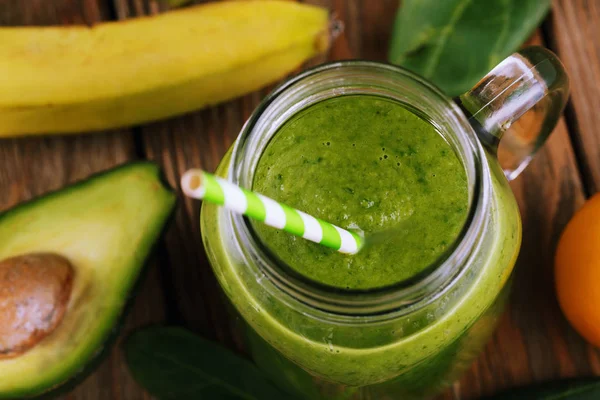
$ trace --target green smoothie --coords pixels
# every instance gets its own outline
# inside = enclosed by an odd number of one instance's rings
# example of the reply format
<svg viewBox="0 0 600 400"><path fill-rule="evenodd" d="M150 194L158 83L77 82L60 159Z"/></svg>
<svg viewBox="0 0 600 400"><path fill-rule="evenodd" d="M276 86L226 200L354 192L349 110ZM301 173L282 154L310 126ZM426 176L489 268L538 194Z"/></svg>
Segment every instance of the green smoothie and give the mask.
<svg viewBox="0 0 600 400"><path fill-rule="evenodd" d="M348 289L366 289L387 286L409 278L432 264L450 248L465 222L468 202L466 175L462 164L450 146L432 125L394 101L378 97L361 95L331 98L303 110L283 125L268 145L260 160L254 179L254 190L298 209L347 229L356 229L364 232L368 243L372 233L377 235L374 242L356 255L348 256L259 223L254 227L264 242L281 260L302 274L323 284Z"/></svg>
<svg viewBox="0 0 600 400"><path fill-rule="evenodd" d="M485 216L464 272L453 284L433 292L432 297L398 313L394 310L368 315L337 315L305 303L270 280L256 261L243 250L249 244L238 238L230 212L210 204L203 204L201 228L208 256L221 286L247 327L249 349L255 361L274 381L305 399L423 399L428 393L453 380L470 363L489 337L499 314L520 243L520 221L515 200L494 157L483 155L482 177L489 202L484 210ZM253 173L253 189L297 208L346 228L365 231L367 248L351 257L258 224L252 225L257 235L273 255L310 280L339 288L349 296L352 289L372 289L393 284L411 277L447 255L467 219L467 174L455 152L433 126L399 103L370 95L354 95L329 98L298 112L279 128L263 152ZM228 176L231 158L228 153L216 173Z"/></svg>

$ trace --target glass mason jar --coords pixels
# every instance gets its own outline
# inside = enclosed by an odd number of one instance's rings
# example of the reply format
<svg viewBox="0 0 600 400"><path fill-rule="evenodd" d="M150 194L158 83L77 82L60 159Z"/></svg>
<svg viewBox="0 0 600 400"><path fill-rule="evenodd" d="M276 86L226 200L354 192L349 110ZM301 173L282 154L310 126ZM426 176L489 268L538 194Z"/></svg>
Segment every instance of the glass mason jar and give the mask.
<svg viewBox="0 0 600 400"><path fill-rule="evenodd" d="M366 61L348 61L326 64L304 72L281 85L262 102L247 122L235 144L220 164L217 173L242 187L252 188L255 167L270 139L287 120L310 105L335 96L365 94L393 99L431 123L453 148L465 167L468 184L469 212L468 221L447 257L411 279L383 289L361 290L336 290L297 276L267 252L245 218L205 202L202 209L201 228L206 251L222 289L242 319L250 352L256 362L276 383L303 399L423 399L454 380L472 362L492 333L509 290L511 273L520 248L521 230L519 211L507 180L512 179L523 169L554 127L568 97L568 79L557 57L545 49L534 47L512 55L495 68L471 90L454 101L424 79L399 67Z"/></svg>

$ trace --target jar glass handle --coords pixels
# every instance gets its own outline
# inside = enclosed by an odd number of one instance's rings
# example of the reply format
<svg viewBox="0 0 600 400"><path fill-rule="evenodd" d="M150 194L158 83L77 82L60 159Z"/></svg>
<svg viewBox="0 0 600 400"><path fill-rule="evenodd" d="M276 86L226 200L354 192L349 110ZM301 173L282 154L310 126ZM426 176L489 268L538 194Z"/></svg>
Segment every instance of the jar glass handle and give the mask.
<svg viewBox="0 0 600 400"><path fill-rule="evenodd" d="M527 166L533 155L542 145L555 127L565 106L569 92L569 80L564 67L556 55L545 48L533 46L513 54L500 63L471 89L456 100L465 113L484 146L497 157L508 179L513 180Z"/></svg>

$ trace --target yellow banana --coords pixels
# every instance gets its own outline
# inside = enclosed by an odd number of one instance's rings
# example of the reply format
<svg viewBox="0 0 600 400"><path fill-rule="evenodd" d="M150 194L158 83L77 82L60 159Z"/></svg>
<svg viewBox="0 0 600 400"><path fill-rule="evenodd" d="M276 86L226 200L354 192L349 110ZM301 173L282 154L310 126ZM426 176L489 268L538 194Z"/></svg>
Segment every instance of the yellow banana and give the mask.
<svg viewBox="0 0 600 400"><path fill-rule="evenodd" d="M263 1L215 2L170 12L156 16L100 24L92 27L0 27L0 137L53 133L66 133L99 130L141 123L183 113L233 98L258 89L284 76L310 57L326 50L329 44L328 13L325 9L293 2Z"/></svg>

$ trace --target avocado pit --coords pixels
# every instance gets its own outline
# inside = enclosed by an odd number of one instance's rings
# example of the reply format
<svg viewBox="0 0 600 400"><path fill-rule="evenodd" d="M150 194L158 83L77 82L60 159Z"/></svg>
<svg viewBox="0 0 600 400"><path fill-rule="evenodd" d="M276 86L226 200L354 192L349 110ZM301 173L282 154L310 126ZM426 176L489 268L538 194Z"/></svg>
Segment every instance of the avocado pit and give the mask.
<svg viewBox="0 0 600 400"><path fill-rule="evenodd" d="M33 347L55 330L62 320L66 311L71 294L74 276L74 269L71 263L65 258L59 255L51 253L34 253L17 256L0 261L0 359L17 357Z"/></svg>

